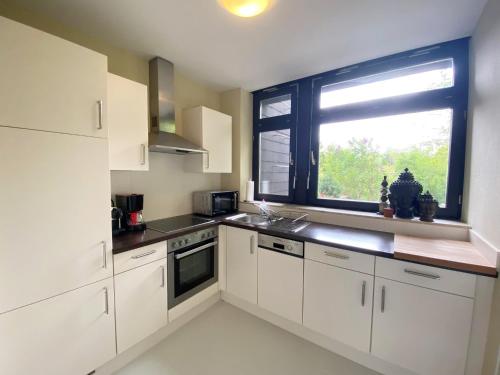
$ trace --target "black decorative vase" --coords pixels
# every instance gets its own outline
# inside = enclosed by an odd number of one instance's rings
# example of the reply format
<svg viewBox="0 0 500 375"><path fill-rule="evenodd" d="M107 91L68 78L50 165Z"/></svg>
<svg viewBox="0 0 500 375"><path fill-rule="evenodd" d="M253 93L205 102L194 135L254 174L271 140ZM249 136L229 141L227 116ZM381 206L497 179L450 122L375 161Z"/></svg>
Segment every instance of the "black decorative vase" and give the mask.
<svg viewBox="0 0 500 375"><path fill-rule="evenodd" d="M418 203L417 200L422 191L422 186L419 182L415 180L413 174L409 172L408 168L406 168L403 173L400 174L398 179L390 185L390 197L391 207L395 209L396 216L400 218L410 219L414 217L414 210Z"/></svg>
<svg viewBox="0 0 500 375"><path fill-rule="evenodd" d="M439 205L438 201L433 198L433 197L428 190L425 194L419 196L418 200L419 208L420 220L427 222L433 222L438 209Z"/></svg>

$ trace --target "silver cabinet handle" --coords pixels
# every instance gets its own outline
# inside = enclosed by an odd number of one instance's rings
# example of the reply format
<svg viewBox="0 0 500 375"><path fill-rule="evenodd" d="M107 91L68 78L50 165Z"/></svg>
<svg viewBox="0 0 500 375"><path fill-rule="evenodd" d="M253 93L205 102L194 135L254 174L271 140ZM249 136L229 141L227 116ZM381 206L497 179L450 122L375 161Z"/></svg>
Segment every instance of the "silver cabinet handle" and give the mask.
<svg viewBox="0 0 500 375"><path fill-rule="evenodd" d="M381 296L381 312L384 313L385 309L385 294L386 296L385 286L382 287Z"/></svg>
<svg viewBox="0 0 500 375"><path fill-rule="evenodd" d="M194 254L201 251L216 245L218 244L218 241L214 241L214 242L209 243L196 248L185 252L180 254L176 254L175 257L176 260L178 260Z"/></svg>
<svg viewBox="0 0 500 375"><path fill-rule="evenodd" d="M102 268L105 269L107 268L107 245L106 241L101 241L102 247L102 253L103 261Z"/></svg>
<svg viewBox="0 0 500 375"><path fill-rule="evenodd" d="M161 271L162 275L161 282L161 288L164 288L165 286L165 268L164 266L160 266Z"/></svg>
<svg viewBox="0 0 500 375"><path fill-rule="evenodd" d="M207 164L206 169L209 169L210 167L210 153L208 152L206 153L207 159Z"/></svg>
<svg viewBox="0 0 500 375"><path fill-rule="evenodd" d="M98 110L98 124L97 129L99 129L99 130L103 128L103 102L102 100L98 100L97 102Z"/></svg>
<svg viewBox="0 0 500 375"><path fill-rule="evenodd" d="M409 274L426 278L434 279L435 280L440 279L440 276L435 274L427 273L409 269L404 269L404 272Z"/></svg>
<svg viewBox="0 0 500 375"><path fill-rule="evenodd" d="M324 255L331 257L345 260L349 259L349 256L332 252L328 251L324 251Z"/></svg>
<svg viewBox="0 0 500 375"><path fill-rule="evenodd" d="M145 144L141 144L141 165L145 165L146 163L146 146Z"/></svg>
<svg viewBox="0 0 500 375"><path fill-rule="evenodd" d="M362 286L361 304L361 306L365 306L366 287L366 281L363 281Z"/></svg>
<svg viewBox="0 0 500 375"><path fill-rule="evenodd" d="M104 313L107 315L109 315L109 297L108 288L106 287L103 288L105 300L105 306Z"/></svg>
<svg viewBox="0 0 500 375"><path fill-rule="evenodd" d="M149 251L145 253L140 254L132 256L131 259L137 259L156 253L157 250L152 250L150 251Z"/></svg>
<svg viewBox="0 0 500 375"><path fill-rule="evenodd" d="M250 238L250 254L254 254L254 244L255 238L254 240L254 236L253 234Z"/></svg>

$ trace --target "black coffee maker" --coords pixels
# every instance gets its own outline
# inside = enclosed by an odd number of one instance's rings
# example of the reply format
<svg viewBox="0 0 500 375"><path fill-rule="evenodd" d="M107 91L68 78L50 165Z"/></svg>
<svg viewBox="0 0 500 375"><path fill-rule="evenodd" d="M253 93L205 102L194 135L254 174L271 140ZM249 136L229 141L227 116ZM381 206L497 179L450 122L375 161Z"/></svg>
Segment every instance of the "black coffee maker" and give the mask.
<svg viewBox="0 0 500 375"><path fill-rule="evenodd" d="M146 229L146 224L143 218L143 208L144 196L141 194L132 194L128 195L116 195L116 203L117 207L123 211L122 226L128 231L141 231Z"/></svg>

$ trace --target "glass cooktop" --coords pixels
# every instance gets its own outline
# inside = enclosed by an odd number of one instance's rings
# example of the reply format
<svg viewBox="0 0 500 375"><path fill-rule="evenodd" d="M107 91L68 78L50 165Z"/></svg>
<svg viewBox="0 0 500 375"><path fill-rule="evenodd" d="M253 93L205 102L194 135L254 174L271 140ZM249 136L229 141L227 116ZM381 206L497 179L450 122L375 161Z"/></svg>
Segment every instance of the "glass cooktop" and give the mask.
<svg viewBox="0 0 500 375"><path fill-rule="evenodd" d="M178 231L201 225L208 224L214 222L214 220L193 215L183 215L174 217L152 221L147 223L147 228L158 231L164 233L169 233Z"/></svg>

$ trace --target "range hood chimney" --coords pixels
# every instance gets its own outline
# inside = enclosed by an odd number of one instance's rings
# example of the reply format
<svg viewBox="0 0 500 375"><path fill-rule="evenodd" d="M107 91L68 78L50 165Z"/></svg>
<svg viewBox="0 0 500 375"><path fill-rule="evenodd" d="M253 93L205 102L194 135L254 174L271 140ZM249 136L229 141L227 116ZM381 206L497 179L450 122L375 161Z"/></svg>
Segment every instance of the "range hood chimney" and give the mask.
<svg viewBox="0 0 500 375"><path fill-rule="evenodd" d="M192 143L176 134L175 117L174 86L174 80L173 63L159 57L156 57L149 61L149 101L151 121L151 131L149 134L149 150L153 152L158 152L176 154L201 153L206 153L206 150Z"/></svg>

